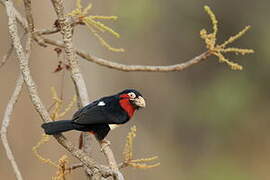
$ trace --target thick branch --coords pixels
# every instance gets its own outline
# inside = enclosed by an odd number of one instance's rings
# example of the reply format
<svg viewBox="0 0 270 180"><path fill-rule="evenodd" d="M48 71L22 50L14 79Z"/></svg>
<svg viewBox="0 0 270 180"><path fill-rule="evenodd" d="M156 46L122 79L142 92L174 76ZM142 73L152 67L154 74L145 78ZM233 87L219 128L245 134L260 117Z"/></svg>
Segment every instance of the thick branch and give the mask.
<svg viewBox="0 0 270 180"><path fill-rule="evenodd" d="M160 66L140 65L129 65L113 62L112 61L103 59L89 54L81 50L77 49L75 49L76 53L81 57L91 62L95 63L99 65L118 70L123 71L134 71L155 72L164 72L181 71L190 67L204 60L209 56L211 55L209 51L207 51L194 58L187 61L186 62L173 65L164 66ZM60 47L65 47L64 43L60 41L43 38L44 42L44 43Z"/></svg>

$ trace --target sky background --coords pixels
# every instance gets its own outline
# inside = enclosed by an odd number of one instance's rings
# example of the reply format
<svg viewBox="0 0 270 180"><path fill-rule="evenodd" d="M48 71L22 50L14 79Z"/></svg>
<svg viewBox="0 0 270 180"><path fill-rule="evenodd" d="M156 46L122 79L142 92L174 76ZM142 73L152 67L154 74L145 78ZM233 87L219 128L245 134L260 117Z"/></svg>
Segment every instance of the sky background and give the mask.
<svg viewBox="0 0 270 180"><path fill-rule="evenodd" d="M115 47L123 47L126 51L122 53L111 52L104 48L92 34L83 25L76 28L74 38L74 46L97 56L116 62L127 64L160 65L168 65L184 62L198 55L206 50L204 43L200 38L199 31L203 28L211 29L211 24L208 16L203 9L203 5L209 5L216 15L219 22L218 42L220 43L241 30L247 25L251 25L251 29L240 39L233 43L233 47L250 48L256 50L255 54L243 56L225 55L243 66L243 71L233 71L225 64L219 63L216 57L210 57L205 61L181 72L160 73L138 72L122 72L104 67L79 59L82 72L85 78L91 101L103 96L113 94L127 88L134 88L139 90L147 99L147 107L136 113L135 117L124 126L110 133L108 139L112 142L111 146L119 163L122 159L122 152L127 134L132 125L137 125L137 136L134 143L134 156L138 158L158 155L161 165L156 168L145 170L127 168L122 171L129 180L145 179L196 180L264 180L269 179L270 159L269 119L270 115L269 107L270 89L269 79L270 75L269 45L270 39L269 10L270 2L266 0L255 1L247 0L221 0L217 1L203 0L135 0L93 0L82 2L86 5L90 1L93 5L90 15L115 15L120 17L117 22L107 24L121 34L121 38L117 39L108 34L103 35L105 39ZM41 162L33 155L32 148L39 140L42 134L41 119L35 111L24 88L12 118L8 134L8 138L16 159L25 179L33 179L46 180L55 174L55 168ZM53 85L60 92L62 73L53 73L58 60L52 46L45 48L39 47L34 43L30 66L33 77L37 84L40 96L48 108L52 102L50 88ZM18 64L13 55L0 71L0 117L3 117L5 107L15 85L15 81L18 74ZM56 18L50 1L33 1L33 12L36 29L51 28ZM10 46L5 9L0 6L0 56L4 55ZM53 138L49 143L40 147L40 153L44 156L56 161L64 154L68 154ZM1 143L0 148L0 178L10 180L15 179ZM64 83L64 100L67 104L74 94L73 84L66 72ZM93 155L100 162L105 163L104 157L96 144ZM68 179L77 179L84 178L83 170L75 170ZM78 141L79 132L69 132L65 134L75 143ZM66 8L67 12L75 8L75 1L66 1ZM64 119L69 119L77 109L73 109ZM23 4L18 2L17 7L22 9ZM71 163L77 162L74 158L70 158ZM59 39L59 36L50 36L53 39Z"/></svg>

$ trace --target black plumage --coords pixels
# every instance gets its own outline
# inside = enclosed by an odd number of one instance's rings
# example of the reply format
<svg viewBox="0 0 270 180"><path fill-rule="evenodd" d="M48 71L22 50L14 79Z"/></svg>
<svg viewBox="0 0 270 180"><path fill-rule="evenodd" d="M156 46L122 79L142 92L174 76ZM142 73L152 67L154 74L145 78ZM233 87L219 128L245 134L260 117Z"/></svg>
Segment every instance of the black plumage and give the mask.
<svg viewBox="0 0 270 180"><path fill-rule="evenodd" d="M130 93L134 93L138 97L143 97L139 92L133 89L127 89L115 95L111 96L104 97L93 102L78 110L73 116L72 120L63 120L52 122L42 124L42 128L44 129L45 133L51 135L71 130L75 130L89 132L93 132L97 139L101 140L105 138L109 132L110 128L109 124L123 124L127 122L131 118L129 114L121 104L120 105L121 100L126 100L129 96L124 96ZM130 102L130 106L134 107L135 109L139 108L134 105L134 103Z"/></svg>

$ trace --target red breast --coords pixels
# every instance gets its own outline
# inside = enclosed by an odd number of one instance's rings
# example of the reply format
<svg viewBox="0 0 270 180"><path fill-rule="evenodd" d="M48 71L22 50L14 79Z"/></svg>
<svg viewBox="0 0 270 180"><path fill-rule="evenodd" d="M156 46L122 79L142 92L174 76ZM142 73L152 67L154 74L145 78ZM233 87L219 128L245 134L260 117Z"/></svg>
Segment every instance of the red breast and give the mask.
<svg viewBox="0 0 270 180"><path fill-rule="evenodd" d="M134 107L130 102L129 99L129 95L125 94L121 95L120 94L120 98L121 98L119 102L121 107L127 112L129 117L131 118L133 116L136 109Z"/></svg>

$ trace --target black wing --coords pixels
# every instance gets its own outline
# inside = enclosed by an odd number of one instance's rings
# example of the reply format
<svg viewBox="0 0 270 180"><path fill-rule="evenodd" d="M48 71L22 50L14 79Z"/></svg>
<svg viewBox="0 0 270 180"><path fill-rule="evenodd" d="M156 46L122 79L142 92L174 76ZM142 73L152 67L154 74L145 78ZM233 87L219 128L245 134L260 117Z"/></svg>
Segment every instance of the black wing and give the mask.
<svg viewBox="0 0 270 180"><path fill-rule="evenodd" d="M90 104L84 107L75 113L73 117L73 123L84 125L105 124L122 124L128 121L130 119L129 118L126 112L120 107L119 102L119 98L118 98L114 96L109 96L111 97L105 97ZM98 106L98 102L102 101L106 104L103 106Z"/></svg>

